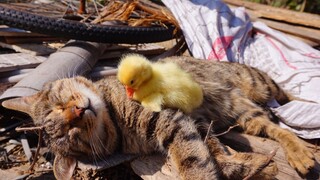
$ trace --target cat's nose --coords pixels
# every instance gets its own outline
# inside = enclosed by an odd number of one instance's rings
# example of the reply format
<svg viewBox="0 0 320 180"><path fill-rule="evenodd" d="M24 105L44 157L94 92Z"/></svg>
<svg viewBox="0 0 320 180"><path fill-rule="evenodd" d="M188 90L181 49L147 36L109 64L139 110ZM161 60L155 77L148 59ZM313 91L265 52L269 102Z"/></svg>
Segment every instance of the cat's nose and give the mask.
<svg viewBox="0 0 320 180"><path fill-rule="evenodd" d="M86 109L87 108L77 107L79 106L74 106L73 108L74 114L77 116L75 117L82 118L83 115Z"/></svg>

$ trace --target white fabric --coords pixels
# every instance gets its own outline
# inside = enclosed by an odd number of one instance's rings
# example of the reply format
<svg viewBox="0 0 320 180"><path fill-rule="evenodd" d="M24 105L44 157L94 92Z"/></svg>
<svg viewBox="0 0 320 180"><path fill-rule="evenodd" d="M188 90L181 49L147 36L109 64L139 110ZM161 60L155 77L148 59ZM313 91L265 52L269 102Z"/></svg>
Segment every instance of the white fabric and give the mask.
<svg viewBox="0 0 320 180"><path fill-rule="evenodd" d="M258 68L267 73L282 87L296 96L317 102L318 103L310 103L298 101L294 101L282 106L273 109L282 120L281 126L290 129L301 137L310 139L315 138L320 138L320 96L319 92L320 84L320 51L316 50L304 43L288 36L278 31L272 29L260 22L251 22L243 7L231 9L221 1L215 0L162 0L174 15L178 21L183 31L186 41L193 56L197 58L212 60L226 61L243 63Z"/></svg>

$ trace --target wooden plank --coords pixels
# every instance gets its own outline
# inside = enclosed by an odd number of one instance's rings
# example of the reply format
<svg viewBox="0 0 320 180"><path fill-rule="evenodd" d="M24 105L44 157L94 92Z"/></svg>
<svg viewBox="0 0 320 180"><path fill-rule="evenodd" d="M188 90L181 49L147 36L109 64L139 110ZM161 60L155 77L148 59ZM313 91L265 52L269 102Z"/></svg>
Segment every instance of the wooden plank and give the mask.
<svg viewBox="0 0 320 180"><path fill-rule="evenodd" d="M310 40L319 44L320 44L320 30L312 29L299 26L289 25L291 24L282 23L274 21L264 19L260 19L257 21L260 21L266 24L270 27L277 30L293 35Z"/></svg>
<svg viewBox="0 0 320 180"><path fill-rule="evenodd" d="M270 18L271 19L297 24L305 26L308 26L320 29L320 16L315 14L306 13L298 12L281 8L274 7L266 5L251 2L239 0L224 0L225 3L230 4L236 6L242 6L248 9L253 10L254 14L258 17Z"/></svg>
<svg viewBox="0 0 320 180"><path fill-rule="evenodd" d="M320 44L320 29L309 28L302 26L289 24L284 22L274 21L269 19L259 18L253 10L247 9L246 10L246 11L250 17L251 20L254 21L259 21L264 23L270 27L274 29L278 30L291 35L305 39L304 41L310 45L312 46L316 46ZM237 6L231 5L229 5L229 7L234 8Z"/></svg>
<svg viewBox="0 0 320 180"><path fill-rule="evenodd" d="M26 156L30 163L31 161L32 163L32 154L29 144L28 140L25 134L21 134L20 136L23 149Z"/></svg>
<svg viewBox="0 0 320 180"><path fill-rule="evenodd" d="M0 42L0 47L2 47L12 49L16 51L17 52L27 53L35 56L46 55L48 55L56 51L56 49L51 48L42 44L37 44L33 43L27 44L9 44L2 42Z"/></svg>
<svg viewBox="0 0 320 180"><path fill-rule="evenodd" d="M295 35L289 34L286 35L293 37L292 38L298 39L296 40L302 41L312 47L316 47L320 46L320 43L315 42L317 41L312 41L303 37L299 36L301 37Z"/></svg>
<svg viewBox="0 0 320 180"><path fill-rule="evenodd" d="M0 57L0 72L5 72L18 69L26 68L30 68L35 67L44 61L47 58L40 56L33 56L29 54L23 53L13 53L11 54L1 54Z"/></svg>

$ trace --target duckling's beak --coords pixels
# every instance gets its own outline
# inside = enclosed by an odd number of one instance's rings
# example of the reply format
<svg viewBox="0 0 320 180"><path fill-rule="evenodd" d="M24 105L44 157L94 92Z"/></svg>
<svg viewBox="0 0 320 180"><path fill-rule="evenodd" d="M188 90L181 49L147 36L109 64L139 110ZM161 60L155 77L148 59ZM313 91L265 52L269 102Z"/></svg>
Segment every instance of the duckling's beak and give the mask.
<svg viewBox="0 0 320 180"><path fill-rule="evenodd" d="M126 95L127 93L128 98L132 99L133 97L134 91L136 91L132 88L128 86L125 86L126 90Z"/></svg>

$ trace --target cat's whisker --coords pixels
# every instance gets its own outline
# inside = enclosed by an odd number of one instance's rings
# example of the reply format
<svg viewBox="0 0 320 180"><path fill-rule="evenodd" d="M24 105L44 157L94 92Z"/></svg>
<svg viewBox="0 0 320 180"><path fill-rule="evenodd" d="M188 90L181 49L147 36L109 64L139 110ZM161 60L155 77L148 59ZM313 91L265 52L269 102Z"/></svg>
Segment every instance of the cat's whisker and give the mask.
<svg viewBox="0 0 320 180"><path fill-rule="evenodd" d="M73 87L77 89L80 89L81 87L81 85L80 84L73 81Z"/></svg>
<svg viewBox="0 0 320 180"><path fill-rule="evenodd" d="M103 148L98 148L96 147L100 147L99 144L96 143L96 138L98 137L95 137L95 133L92 133L96 131L93 131L93 128L89 128L91 129L89 133L90 139L92 143L89 144L92 145L92 148L94 152L93 154L96 158L95 159L97 162L97 159L102 162L107 163L106 159L107 159L103 150Z"/></svg>
<svg viewBox="0 0 320 180"><path fill-rule="evenodd" d="M78 68L78 63L76 66L72 67L70 67L70 71L69 69L70 74L69 78L71 78L75 77L77 66Z"/></svg>
<svg viewBox="0 0 320 180"><path fill-rule="evenodd" d="M101 147L102 151L103 151L103 150L108 153L112 153L110 152L109 151L106 147L105 145L101 140L98 133L94 133L94 135L98 142L101 146L102 148Z"/></svg>
<svg viewBox="0 0 320 180"><path fill-rule="evenodd" d="M79 74L85 74L86 72L86 68L78 68L80 67L81 64L78 64L79 67L75 68L78 69L82 70L81 71L73 74L75 75L73 76L77 76ZM80 70L78 70L78 71L79 71Z"/></svg>
<svg viewBox="0 0 320 180"><path fill-rule="evenodd" d="M89 131L90 138L92 142L93 147L95 150L97 157L104 162L106 162L105 159L107 159L105 155L106 155L105 150L106 150L105 146L101 141L99 137L98 131L94 130L95 128L94 129L92 121L88 121L88 126L90 122L91 126L92 124L92 127L87 126L90 128L90 133Z"/></svg>
<svg viewBox="0 0 320 180"><path fill-rule="evenodd" d="M108 154L110 154L111 153L109 149L107 148L105 143L101 140L101 138L98 133L99 132L95 132L94 134L99 143L102 148L101 149Z"/></svg>
<svg viewBox="0 0 320 180"><path fill-rule="evenodd" d="M69 67L74 69L70 69L70 71L69 72L71 73L70 76L71 74L70 79L72 76L72 78L76 76L77 76L77 69L79 69L81 63L77 64L76 66L72 67ZM81 74L82 74L82 72L78 73Z"/></svg>
<svg viewBox="0 0 320 180"><path fill-rule="evenodd" d="M57 80L61 80L62 79L60 75L60 74L55 71L55 74L57 78Z"/></svg>
<svg viewBox="0 0 320 180"><path fill-rule="evenodd" d="M77 66L80 66L78 65L74 66L65 66L65 68L67 72L68 73L64 74L64 78L73 78L75 73L76 72L74 72Z"/></svg>
<svg viewBox="0 0 320 180"><path fill-rule="evenodd" d="M65 78L71 78L72 76L71 71L71 67L67 67L68 71L67 69L68 74L67 72L67 77Z"/></svg>
<svg viewBox="0 0 320 180"><path fill-rule="evenodd" d="M98 141L98 143L94 143L98 145L96 146L100 147L99 150L100 150L99 154L102 154L98 157L100 157L100 159L104 161L105 162L106 162L105 159L107 159L106 153L107 154L112 153L106 148L105 143L102 142L100 138L98 133L95 130L93 134L92 134L94 137L93 136L94 140Z"/></svg>
<svg viewBox="0 0 320 180"><path fill-rule="evenodd" d="M94 145L93 145L91 140L93 139L91 136L92 132L91 134L91 129L88 125L88 123L86 123L86 127L88 131L89 139L89 141L88 141L92 152L91 153L93 159L93 163L97 166L98 164L97 157L96 159L96 154L95 150Z"/></svg>

